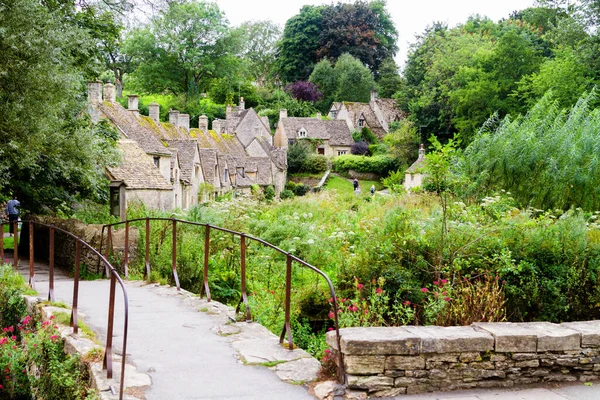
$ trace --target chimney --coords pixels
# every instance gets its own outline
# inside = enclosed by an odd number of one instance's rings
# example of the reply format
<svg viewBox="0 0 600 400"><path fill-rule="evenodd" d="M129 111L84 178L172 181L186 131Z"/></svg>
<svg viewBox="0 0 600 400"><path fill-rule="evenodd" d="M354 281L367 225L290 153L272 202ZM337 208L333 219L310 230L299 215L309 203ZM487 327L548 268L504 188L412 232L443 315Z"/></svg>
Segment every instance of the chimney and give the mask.
<svg viewBox="0 0 600 400"><path fill-rule="evenodd" d="M135 112L139 111L138 108L138 95L128 95L128 110L131 111L135 111Z"/></svg>
<svg viewBox="0 0 600 400"><path fill-rule="evenodd" d="M114 85L110 83L106 83L104 86L104 100L105 102L114 103L116 102L116 90Z"/></svg>
<svg viewBox="0 0 600 400"><path fill-rule="evenodd" d="M170 110L169 113L169 123L177 127L179 122L179 113L181 113L177 110Z"/></svg>
<svg viewBox="0 0 600 400"><path fill-rule="evenodd" d="M221 123L222 121L218 119L214 119L216 120L213 120L212 127L215 132L219 134L221 133Z"/></svg>
<svg viewBox="0 0 600 400"><path fill-rule="evenodd" d="M88 82L88 102L92 104L98 104L102 102L102 81L97 80L97 81Z"/></svg>
<svg viewBox="0 0 600 400"><path fill-rule="evenodd" d="M199 129L203 131L207 131L208 129L208 117L205 115L201 115L198 120L198 125Z"/></svg>
<svg viewBox="0 0 600 400"><path fill-rule="evenodd" d="M178 126L186 130L186 132L189 132L190 126L190 118L189 114L179 114L178 121Z"/></svg>
<svg viewBox="0 0 600 400"><path fill-rule="evenodd" d="M245 108L245 102L243 97L240 97L239 104L239 108L240 110L244 110Z"/></svg>
<svg viewBox="0 0 600 400"><path fill-rule="evenodd" d="M287 109L280 109L279 120L289 117L287 115Z"/></svg>
<svg viewBox="0 0 600 400"><path fill-rule="evenodd" d="M377 91L372 90L370 93L370 102L375 102L378 97L378 95Z"/></svg>
<svg viewBox="0 0 600 400"><path fill-rule="evenodd" d="M420 158L424 157L425 153L424 144L420 144L419 153L419 158Z"/></svg>
<svg viewBox="0 0 600 400"><path fill-rule="evenodd" d="M232 113L232 109L231 105L228 104L226 107L226 119L229 119L230 118Z"/></svg>
<svg viewBox="0 0 600 400"><path fill-rule="evenodd" d="M161 122L160 121L160 105L155 102L151 102L148 106L150 119L151 118L157 123Z"/></svg>
<svg viewBox="0 0 600 400"><path fill-rule="evenodd" d="M316 115L316 119L321 120L322 118L322 114L319 112L317 112Z"/></svg>

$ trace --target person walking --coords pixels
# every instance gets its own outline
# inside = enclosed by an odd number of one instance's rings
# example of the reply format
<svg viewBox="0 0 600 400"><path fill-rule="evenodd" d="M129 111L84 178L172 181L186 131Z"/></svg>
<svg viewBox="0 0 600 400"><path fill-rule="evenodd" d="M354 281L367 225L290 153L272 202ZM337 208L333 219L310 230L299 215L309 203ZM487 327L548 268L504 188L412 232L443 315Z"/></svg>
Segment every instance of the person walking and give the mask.
<svg viewBox="0 0 600 400"><path fill-rule="evenodd" d="M357 179L355 177L353 181L354 192L357 193L360 191L359 187L359 183Z"/></svg>
<svg viewBox="0 0 600 400"><path fill-rule="evenodd" d="M370 188L370 192L373 197L375 193L375 187L373 184Z"/></svg>
<svg viewBox="0 0 600 400"><path fill-rule="evenodd" d="M13 196L13 198L7 202L6 209L6 214L8 215L9 223L9 230L10 236L13 236L14 230L14 223L18 221L19 217L19 211L20 203L17 199L17 196Z"/></svg>

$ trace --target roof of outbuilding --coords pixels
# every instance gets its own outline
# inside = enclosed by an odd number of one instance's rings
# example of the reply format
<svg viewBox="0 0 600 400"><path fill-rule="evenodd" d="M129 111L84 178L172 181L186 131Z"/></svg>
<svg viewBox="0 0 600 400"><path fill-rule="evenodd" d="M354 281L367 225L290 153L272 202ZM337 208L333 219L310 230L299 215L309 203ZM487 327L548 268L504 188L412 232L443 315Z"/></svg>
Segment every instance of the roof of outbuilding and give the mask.
<svg viewBox="0 0 600 400"><path fill-rule="evenodd" d="M419 155L417 159L406 171L406 173L411 173L411 174L420 172L419 169L424 166L425 158L424 160L425 152L424 145L422 144L421 143L419 151Z"/></svg>
<svg viewBox="0 0 600 400"><path fill-rule="evenodd" d="M127 139L122 139L118 141L118 147L123 153L123 158L121 163L115 167L107 167L108 174L111 180L118 181L123 181L128 189L144 189L167 190L173 190L172 186L162 175L151 159L142 148L138 145L136 141Z"/></svg>
<svg viewBox="0 0 600 400"><path fill-rule="evenodd" d="M167 142L170 148L176 149L179 157L181 172L181 177L184 181L191 182L193 173L196 151L198 144L197 140L189 139L187 140L168 140Z"/></svg>
<svg viewBox="0 0 600 400"><path fill-rule="evenodd" d="M341 120L324 120L313 118L307 118L294 117L290 118L284 118L280 120L280 124L283 124L288 139L298 139L297 133L303 127L307 133L307 138L328 140L330 146L351 146L354 142L352 135L345 121Z"/></svg>

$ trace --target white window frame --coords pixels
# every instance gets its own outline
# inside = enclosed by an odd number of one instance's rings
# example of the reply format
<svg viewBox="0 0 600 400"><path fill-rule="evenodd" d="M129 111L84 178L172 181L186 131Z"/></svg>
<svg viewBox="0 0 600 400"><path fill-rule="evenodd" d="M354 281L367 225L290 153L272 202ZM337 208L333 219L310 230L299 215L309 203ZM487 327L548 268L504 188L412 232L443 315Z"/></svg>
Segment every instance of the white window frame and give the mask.
<svg viewBox="0 0 600 400"><path fill-rule="evenodd" d="M337 153L338 156L345 155L347 154L347 150L338 150Z"/></svg>
<svg viewBox="0 0 600 400"><path fill-rule="evenodd" d="M303 127L301 127L298 132L298 139L307 138L307 132L305 128Z"/></svg>

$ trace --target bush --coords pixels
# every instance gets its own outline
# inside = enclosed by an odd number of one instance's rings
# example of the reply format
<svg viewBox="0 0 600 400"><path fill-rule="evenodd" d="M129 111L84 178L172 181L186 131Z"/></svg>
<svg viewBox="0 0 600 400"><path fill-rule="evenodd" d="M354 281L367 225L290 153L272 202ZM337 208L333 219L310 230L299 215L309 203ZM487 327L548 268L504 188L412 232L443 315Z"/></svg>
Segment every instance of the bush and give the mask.
<svg viewBox="0 0 600 400"><path fill-rule="evenodd" d="M401 170L389 173L391 174L382 180L382 183L392 191L396 193L400 193L404 191L403 184L405 174Z"/></svg>
<svg viewBox="0 0 600 400"><path fill-rule="evenodd" d="M302 172L309 156L311 152L310 146L305 143L301 142L293 142L288 148L287 154L288 170L289 173L295 173Z"/></svg>
<svg viewBox="0 0 600 400"><path fill-rule="evenodd" d="M311 190L311 187L307 185L300 183L302 184L297 184L294 189L294 194L297 196L303 196Z"/></svg>
<svg viewBox="0 0 600 400"><path fill-rule="evenodd" d="M285 185L284 189L294 192L295 189L297 184L296 183L292 181L288 181Z"/></svg>
<svg viewBox="0 0 600 400"><path fill-rule="evenodd" d="M358 141L353 144L351 148L351 154L356 155L368 155L369 153L369 147L370 147L367 142L363 141Z"/></svg>
<svg viewBox="0 0 600 400"><path fill-rule="evenodd" d="M319 155L311 154L306 159L302 167L301 172L312 173L322 173L328 170L328 162L327 158L323 155Z"/></svg>
<svg viewBox="0 0 600 400"><path fill-rule="evenodd" d="M392 171L394 171L398 168L397 161L393 156L375 156L371 157L352 155L337 156L332 162L333 164L333 170L336 172L345 172L352 170L359 172L374 173L384 176L388 175Z"/></svg>
<svg viewBox="0 0 600 400"><path fill-rule="evenodd" d="M294 192L288 189L286 189L281 192L280 197L282 200L291 198L295 197Z"/></svg>
<svg viewBox="0 0 600 400"><path fill-rule="evenodd" d="M275 191L273 187L274 186L269 185L264 188L264 196L266 200L273 200L275 197Z"/></svg>

